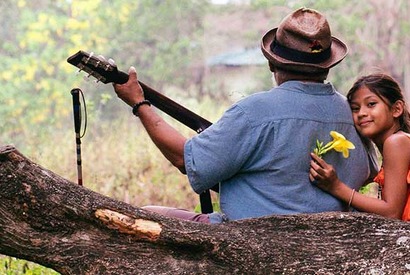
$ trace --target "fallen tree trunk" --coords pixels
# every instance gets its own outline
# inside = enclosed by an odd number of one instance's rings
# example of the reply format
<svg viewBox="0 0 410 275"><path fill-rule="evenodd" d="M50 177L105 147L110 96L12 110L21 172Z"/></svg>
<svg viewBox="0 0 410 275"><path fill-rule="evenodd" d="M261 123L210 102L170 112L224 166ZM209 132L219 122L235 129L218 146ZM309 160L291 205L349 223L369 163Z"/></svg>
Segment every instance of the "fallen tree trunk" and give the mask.
<svg viewBox="0 0 410 275"><path fill-rule="evenodd" d="M374 215L358 213L331 213L272 216L213 225L202 224L164 217L101 195L71 182L29 160L12 146L2 146L0 150L0 253L35 262L64 274L249 274L344 274L348 273L397 274L410 274L410 223L387 219Z"/></svg>

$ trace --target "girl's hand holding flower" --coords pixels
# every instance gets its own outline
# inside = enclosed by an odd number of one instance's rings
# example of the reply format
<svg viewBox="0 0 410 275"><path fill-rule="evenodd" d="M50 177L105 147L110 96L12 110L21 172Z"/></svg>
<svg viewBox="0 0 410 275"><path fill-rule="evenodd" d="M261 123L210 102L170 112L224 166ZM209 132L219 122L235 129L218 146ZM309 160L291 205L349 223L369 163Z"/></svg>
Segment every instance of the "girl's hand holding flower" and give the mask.
<svg viewBox="0 0 410 275"><path fill-rule="evenodd" d="M309 177L310 181L314 182L318 187L325 191L333 194L341 183L333 166L329 164L321 158L321 157L332 149L342 153L344 158L349 158L349 150L355 148L354 144L348 140L341 134L335 131L331 131L330 134L332 137L334 139L323 146L323 143L318 140L316 142L316 147L311 155L312 159L310 165L310 172Z"/></svg>
<svg viewBox="0 0 410 275"><path fill-rule="evenodd" d="M331 193L337 188L338 183L340 183L336 172L333 166L324 161L324 160L312 152L311 155L312 159L310 165L310 170L309 179L313 182L320 188L325 191Z"/></svg>

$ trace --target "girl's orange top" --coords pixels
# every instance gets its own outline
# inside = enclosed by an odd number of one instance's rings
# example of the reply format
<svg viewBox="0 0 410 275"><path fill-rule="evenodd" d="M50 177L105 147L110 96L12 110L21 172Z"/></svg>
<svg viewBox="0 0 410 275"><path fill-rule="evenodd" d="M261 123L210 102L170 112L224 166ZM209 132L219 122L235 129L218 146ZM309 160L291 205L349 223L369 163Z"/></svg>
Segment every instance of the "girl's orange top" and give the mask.
<svg viewBox="0 0 410 275"><path fill-rule="evenodd" d="M407 181L408 185L407 192L407 198L405 206L402 217L403 222L404 221L410 221L410 165L409 167L409 171L407 175ZM376 181L381 187L383 192L384 185L384 181L385 179L383 167L381 167L380 171L374 179L375 183Z"/></svg>

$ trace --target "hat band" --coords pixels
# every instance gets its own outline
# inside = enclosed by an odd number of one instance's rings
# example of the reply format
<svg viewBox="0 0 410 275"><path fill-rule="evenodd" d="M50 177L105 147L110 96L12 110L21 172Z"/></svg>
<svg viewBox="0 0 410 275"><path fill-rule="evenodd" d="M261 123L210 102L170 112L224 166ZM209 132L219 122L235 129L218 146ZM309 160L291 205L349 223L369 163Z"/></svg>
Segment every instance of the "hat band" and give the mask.
<svg viewBox="0 0 410 275"><path fill-rule="evenodd" d="M310 53L304 52L297 50L289 48L280 44L275 40L270 45L271 51L275 54L287 60L293 61L293 62L317 64L323 62L327 60L331 57L331 48L330 46L326 49L320 52Z"/></svg>

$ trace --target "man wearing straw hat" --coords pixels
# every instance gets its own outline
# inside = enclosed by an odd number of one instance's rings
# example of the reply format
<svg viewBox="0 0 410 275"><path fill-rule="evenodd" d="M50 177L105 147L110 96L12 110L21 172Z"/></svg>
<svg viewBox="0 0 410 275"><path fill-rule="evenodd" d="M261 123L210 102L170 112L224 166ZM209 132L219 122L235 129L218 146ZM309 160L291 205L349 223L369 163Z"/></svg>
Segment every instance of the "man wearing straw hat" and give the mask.
<svg viewBox="0 0 410 275"><path fill-rule="evenodd" d="M213 223L278 214L312 213L328 211L342 211L346 207L343 203L314 186L309 180L310 153L314 149L317 140L330 141L329 131L336 131L342 134L356 146L347 160L334 151L326 154L326 161L334 165L340 179L356 189L369 177L370 169L367 152L355 130L349 106L344 97L336 91L332 84L325 82L330 68L342 61L347 56L347 47L343 42L332 36L328 22L322 14L312 9L300 8L284 18L278 27L267 32L262 39L261 48L278 85L270 90L256 93L239 101L229 108L217 122L201 133L189 139L184 137L162 119L146 101L133 67L129 69L130 78L126 84L114 86L117 95L126 103L132 106L152 139L167 159L182 172L187 174L190 183L195 192L200 193L212 187L216 182L220 182L220 206L223 213L197 214L181 209L157 206L149 206L145 209L176 217L200 222Z"/></svg>

